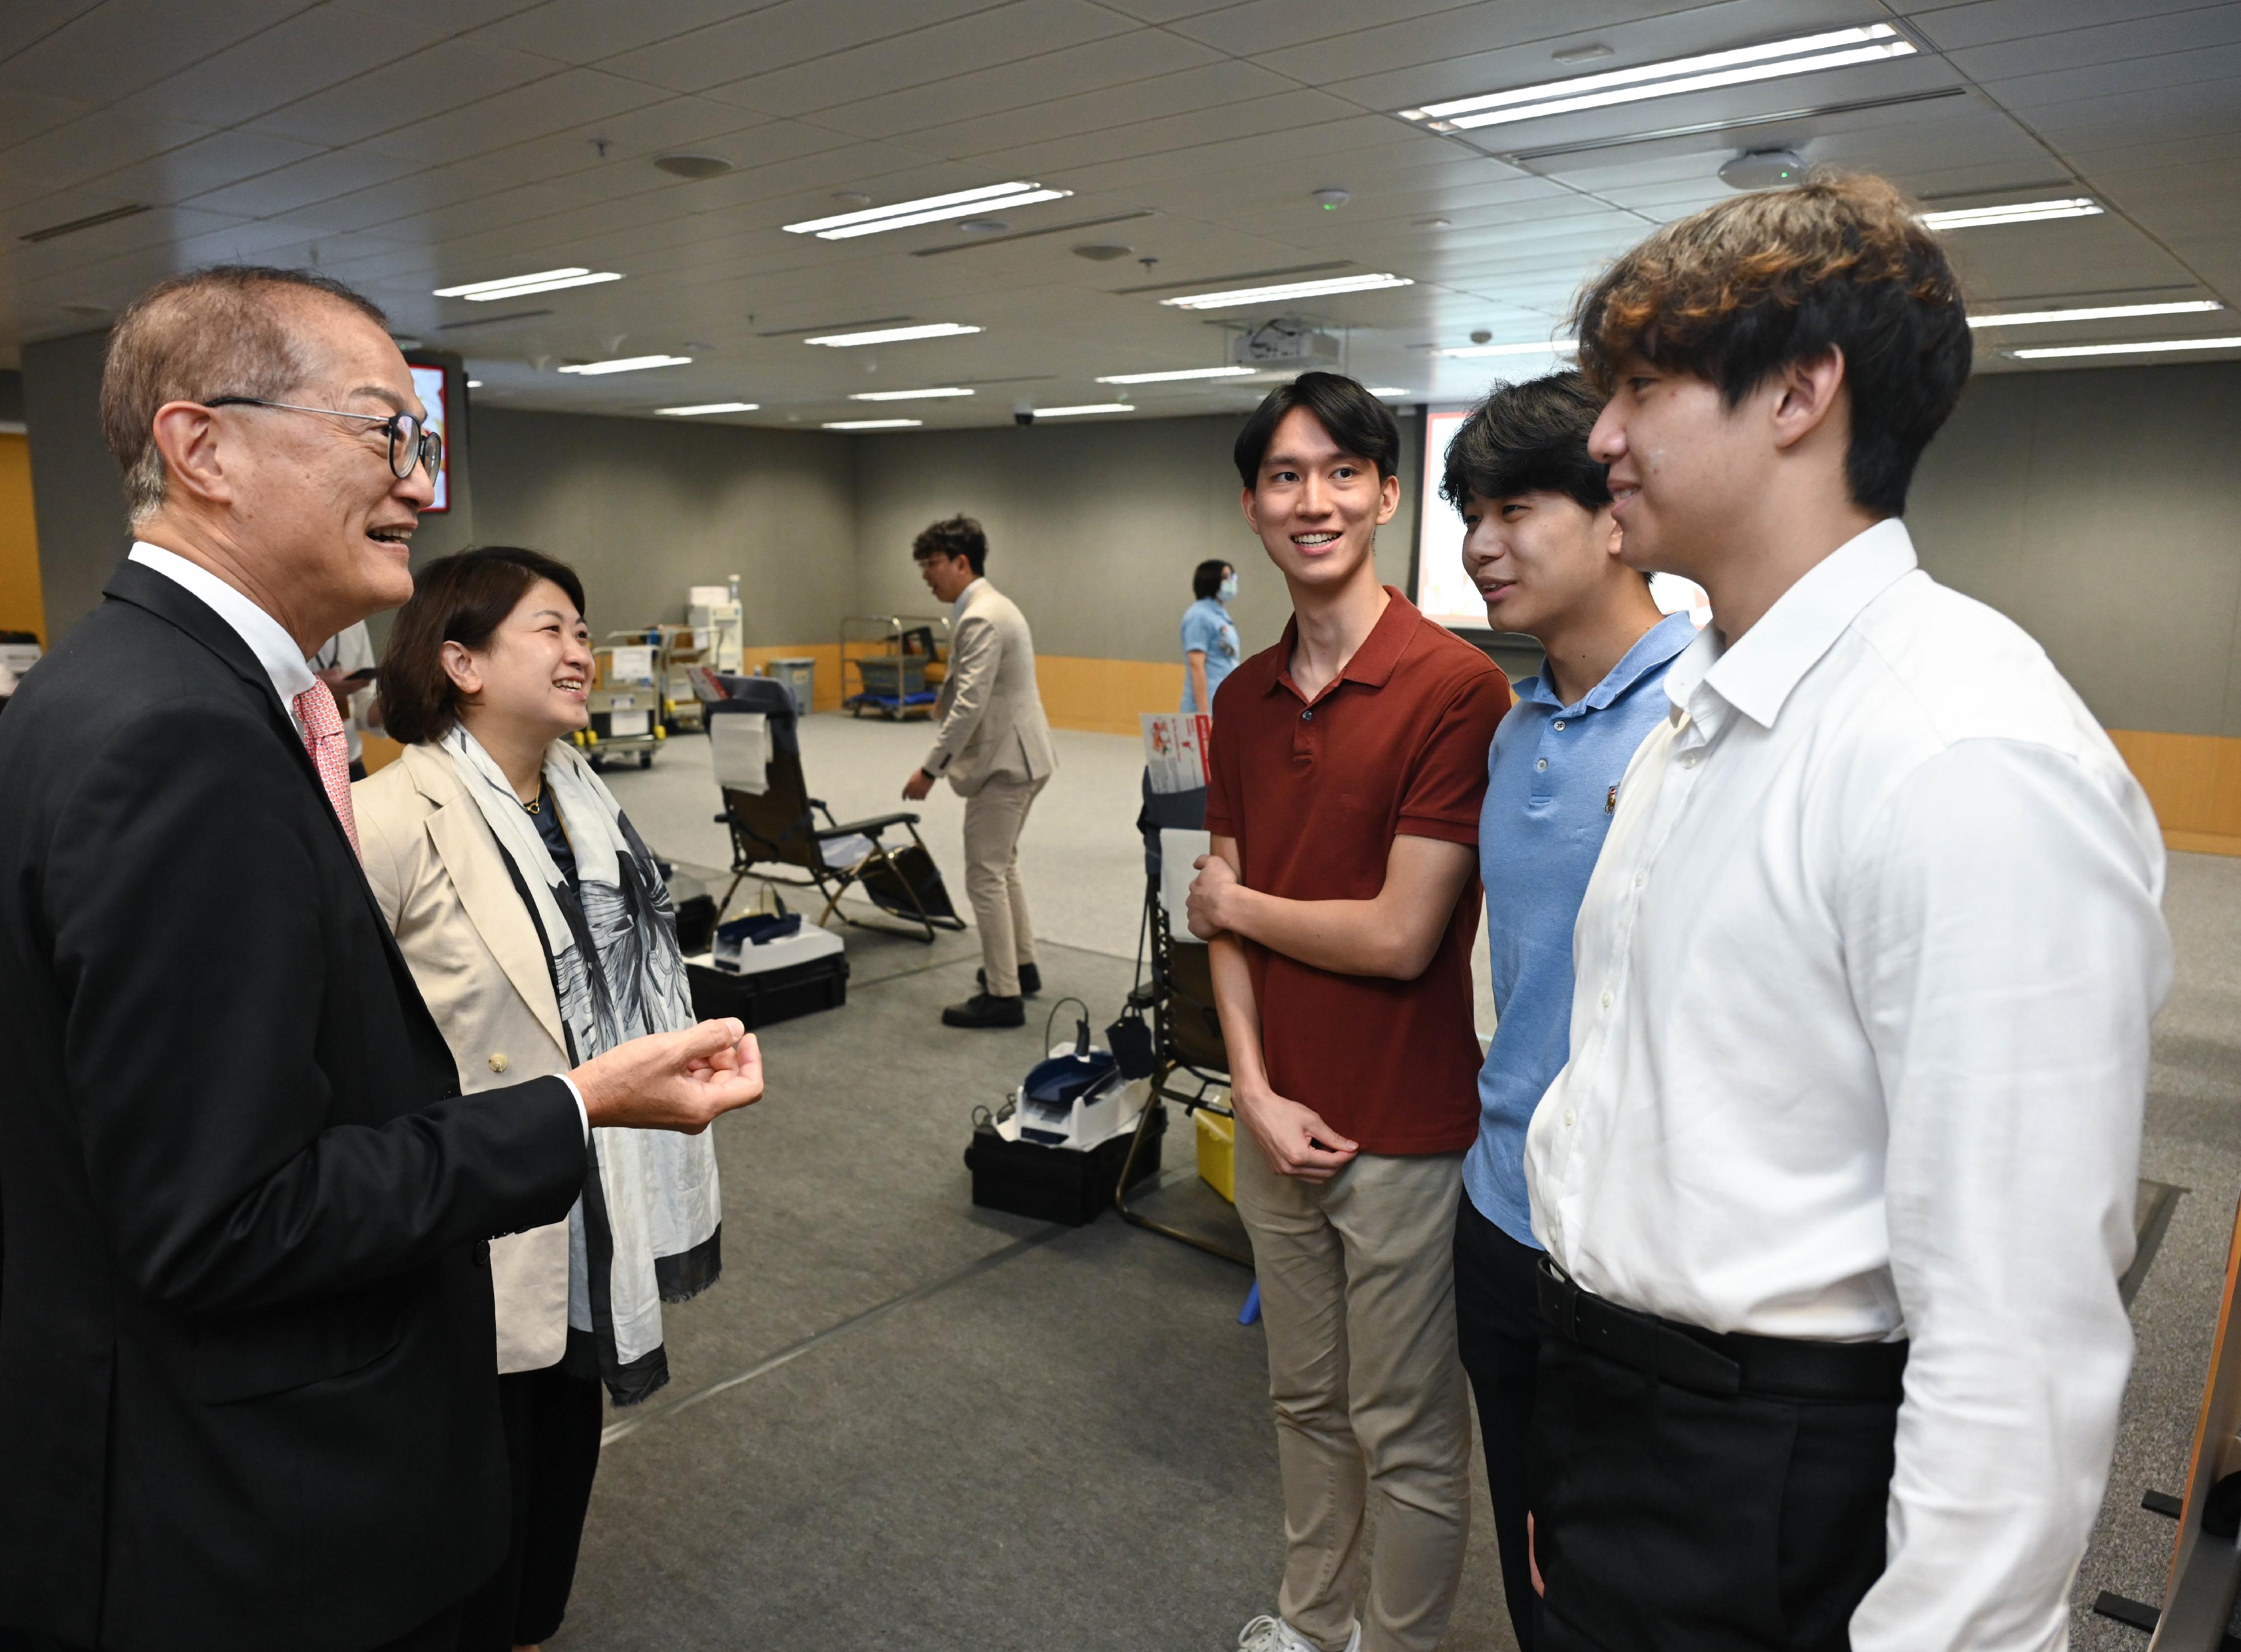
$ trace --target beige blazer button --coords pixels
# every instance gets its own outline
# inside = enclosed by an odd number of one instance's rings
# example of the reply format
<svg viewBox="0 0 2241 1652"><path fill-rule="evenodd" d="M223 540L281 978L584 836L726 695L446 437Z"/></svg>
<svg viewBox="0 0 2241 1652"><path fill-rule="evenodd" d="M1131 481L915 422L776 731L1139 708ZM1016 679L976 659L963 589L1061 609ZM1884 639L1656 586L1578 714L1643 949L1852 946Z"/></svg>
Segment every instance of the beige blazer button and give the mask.
<svg viewBox="0 0 2241 1652"><path fill-rule="evenodd" d="M488 1059L488 1065L492 1073L504 1073L508 1070L510 1065L508 1058L504 1053L492 1054Z"/></svg>

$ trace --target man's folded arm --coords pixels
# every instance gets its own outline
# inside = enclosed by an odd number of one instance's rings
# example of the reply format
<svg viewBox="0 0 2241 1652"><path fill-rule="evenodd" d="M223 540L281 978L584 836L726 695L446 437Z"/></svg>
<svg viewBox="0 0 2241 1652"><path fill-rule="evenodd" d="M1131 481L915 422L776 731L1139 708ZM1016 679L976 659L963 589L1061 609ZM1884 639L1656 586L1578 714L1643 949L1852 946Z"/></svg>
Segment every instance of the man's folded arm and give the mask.
<svg viewBox="0 0 2241 1652"><path fill-rule="evenodd" d="M336 1011L330 997L366 984L328 978L337 926L379 923L377 913L323 911L315 855L335 853L297 789L308 786L268 727L244 706L222 702L176 705L136 722L98 756L60 810L41 900L54 936L57 975L70 1004L64 1057L87 1174L120 1266L138 1288L181 1313L248 1313L369 1287L472 1241L564 1217L580 1187L585 1154L579 1105L557 1077L470 1097L398 1096L405 1114L378 1125L328 1125L331 1091L318 1057L347 1064L367 1059L350 1046L373 1021L357 1004Z"/></svg>

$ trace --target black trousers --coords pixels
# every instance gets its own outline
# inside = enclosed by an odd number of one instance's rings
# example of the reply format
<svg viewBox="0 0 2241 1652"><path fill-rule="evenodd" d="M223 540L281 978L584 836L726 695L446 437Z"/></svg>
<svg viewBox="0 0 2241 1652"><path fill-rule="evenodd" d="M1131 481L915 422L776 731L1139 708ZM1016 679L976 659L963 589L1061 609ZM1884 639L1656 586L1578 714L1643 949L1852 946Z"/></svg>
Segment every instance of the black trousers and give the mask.
<svg viewBox="0 0 2241 1652"><path fill-rule="evenodd" d="M1542 1652L1847 1652L1851 1613L1885 1567L1885 1509L1893 1467L1897 1400L1830 1401L1695 1391L1592 1352L1550 1330L1543 1338L1528 1477L1538 1558L1547 1590L1542 1604Z"/></svg>
<svg viewBox="0 0 2241 1652"><path fill-rule="evenodd" d="M455 1605L402 1635L373 1649L370 1652L452 1652L458 1642L460 1608ZM49 1638L0 1628L0 1652L81 1652L69 1644Z"/></svg>
<svg viewBox="0 0 2241 1652"><path fill-rule="evenodd" d="M1507 1606L1521 1652L1539 1652L1540 1601L1530 1580L1528 1534L1527 1448L1543 1328L1536 1298L1536 1269L1541 1252L1513 1239L1475 1208L1467 1192L1459 1203L1455 1243L1455 1300L1461 1359L1473 1388L1488 1475Z"/></svg>
<svg viewBox="0 0 2241 1652"><path fill-rule="evenodd" d="M497 1573L467 1600L457 1643L460 1652L508 1652L516 1645L538 1645L557 1632L564 1619L599 1456L603 1416L600 1382L557 1367L499 1376L500 1406L507 1441L512 1493L512 1528L507 1557Z"/></svg>

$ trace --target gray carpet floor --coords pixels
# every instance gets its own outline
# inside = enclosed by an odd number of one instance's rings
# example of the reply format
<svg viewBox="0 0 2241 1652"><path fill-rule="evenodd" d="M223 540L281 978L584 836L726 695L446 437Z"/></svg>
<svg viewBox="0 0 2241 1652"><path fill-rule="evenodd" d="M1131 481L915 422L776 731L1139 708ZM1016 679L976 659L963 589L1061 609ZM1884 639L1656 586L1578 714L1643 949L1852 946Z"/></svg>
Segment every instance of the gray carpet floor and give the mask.
<svg viewBox="0 0 2241 1652"><path fill-rule="evenodd" d="M938 1009L969 993L978 952L971 933L920 943L852 926L848 1004L767 1029L768 1098L716 1127L725 1194L725 1278L699 1299L667 1310L672 1383L641 1408L612 1413L569 1621L552 1644L585 1652L760 1647L780 1652L1067 1648L1214 1652L1273 1602L1282 1549L1261 1332L1235 1324L1246 1270L1107 1216L1074 1230L974 1209L962 1158L974 1106L996 1102L1040 1051L1043 1009L1073 992L1102 1028L1130 985L1138 890L1134 742L1062 733L1060 778L1039 806L1022 850L1047 985L1027 1029L992 1033L942 1029ZM2143 1488L2181 1488L2241 1177L2241 861L2175 855L2167 906L2178 953L2177 984L2158 1027L2142 1176L2184 1189L2133 1306L2139 1349L2107 1502L2077 1582L2074 1646L2144 1649L2146 1637L2085 1610L2099 1590L2158 1597L2173 1526L2137 1507ZM925 731L824 716L804 724L810 781L843 817L885 809L924 747ZM704 870L726 858L702 742L685 740L647 772L612 776L616 792L658 850ZM1446 1644L1460 1652L1511 1648L1482 1484L1462 1599ZM1178 1118L1152 1207L1168 1219L1240 1243L1234 1214L1193 1174L1190 1134ZM923 829L956 893L957 803L937 792Z"/></svg>

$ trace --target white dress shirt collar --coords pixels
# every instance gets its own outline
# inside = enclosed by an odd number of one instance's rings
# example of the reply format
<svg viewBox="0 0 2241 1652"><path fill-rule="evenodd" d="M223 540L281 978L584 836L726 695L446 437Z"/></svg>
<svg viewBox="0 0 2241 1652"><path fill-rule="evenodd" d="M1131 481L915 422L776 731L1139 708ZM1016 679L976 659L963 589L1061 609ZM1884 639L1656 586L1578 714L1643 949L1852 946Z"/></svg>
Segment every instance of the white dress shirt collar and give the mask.
<svg viewBox="0 0 2241 1652"><path fill-rule="evenodd" d="M1874 599L1918 565L1909 532L1900 518L1880 521L1841 545L1798 579L1739 640L1723 650L1716 617L1672 667L1665 684L1674 706L1711 725L1705 734L1716 733L1719 718L1697 700L1700 687L1765 728L1771 728L1793 689Z"/></svg>
<svg viewBox="0 0 2241 1652"><path fill-rule="evenodd" d="M291 714L295 697L314 686L316 679L298 645L278 621L231 585L190 559L145 541L135 541L128 558L176 582L216 612L243 640L266 672L284 708Z"/></svg>

